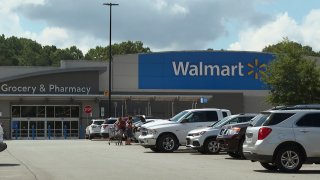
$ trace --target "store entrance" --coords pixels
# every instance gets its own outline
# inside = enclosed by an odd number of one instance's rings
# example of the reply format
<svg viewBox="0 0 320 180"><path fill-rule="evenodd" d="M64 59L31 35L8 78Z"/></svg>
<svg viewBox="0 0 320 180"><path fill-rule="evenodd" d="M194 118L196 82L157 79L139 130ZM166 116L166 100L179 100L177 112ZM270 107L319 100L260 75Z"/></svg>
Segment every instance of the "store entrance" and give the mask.
<svg viewBox="0 0 320 180"><path fill-rule="evenodd" d="M14 139L62 139L79 138L79 117L80 111L79 105L11 105L11 112L12 115L11 120L11 138Z"/></svg>
<svg viewBox="0 0 320 180"><path fill-rule="evenodd" d="M12 121L12 139L62 139L79 138L79 121L78 119L68 120L42 120L44 119L38 120L34 119L30 120L25 119L27 120L20 119L19 121L15 120Z"/></svg>

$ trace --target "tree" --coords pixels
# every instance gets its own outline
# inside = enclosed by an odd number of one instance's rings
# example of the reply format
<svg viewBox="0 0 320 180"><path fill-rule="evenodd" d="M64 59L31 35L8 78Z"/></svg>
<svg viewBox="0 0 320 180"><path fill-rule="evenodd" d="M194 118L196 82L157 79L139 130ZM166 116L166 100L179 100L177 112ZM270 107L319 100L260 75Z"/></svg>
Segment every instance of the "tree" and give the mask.
<svg viewBox="0 0 320 180"><path fill-rule="evenodd" d="M263 51L266 52L276 53L276 59L269 64L266 72L268 75L268 77L262 78L270 89L270 93L266 99L271 103L275 105L292 105L297 104L320 103L320 70L315 61L307 57L314 55L317 55L317 53L313 52L311 47L307 46L303 46L295 42L284 39L283 41L277 44L266 47Z"/></svg>
<svg viewBox="0 0 320 180"><path fill-rule="evenodd" d="M75 46L73 46L64 49L60 49L55 46L43 46L35 41L25 38L18 38L14 36L7 38L2 34L0 37L0 66L59 66L61 60L76 60L85 59L90 60L105 61L109 60L109 47L104 47L98 46L88 51L84 57L82 51ZM112 45L112 51L113 55L122 54L145 53L151 52L149 47L143 47L143 43L141 41L131 42L133 41L128 41L117 44Z"/></svg>
<svg viewBox="0 0 320 180"><path fill-rule="evenodd" d="M24 38L20 38L19 40L21 44L21 49L17 49L15 53L17 56L18 54L19 65L22 66L38 66L42 63L39 63L40 59L40 55L42 48L42 46L38 43L29 39Z"/></svg>
<svg viewBox="0 0 320 180"><path fill-rule="evenodd" d="M126 41L128 42L123 42L119 44L116 43L112 45L112 55L130 54L141 53L147 53L151 52L150 48L146 47L143 47L143 43L140 41L133 42L131 41ZM90 60L105 60L105 61L109 60L109 46L105 47L97 46L97 47L88 51L85 56L85 59Z"/></svg>
<svg viewBox="0 0 320 180"><path fill-rule="evenodd" d="M84 58L87 60L100 60L100 61L104 60L108 60L107 49L106 47L96 46L96 48L92 49L89 50L86 54Z"/></svg>

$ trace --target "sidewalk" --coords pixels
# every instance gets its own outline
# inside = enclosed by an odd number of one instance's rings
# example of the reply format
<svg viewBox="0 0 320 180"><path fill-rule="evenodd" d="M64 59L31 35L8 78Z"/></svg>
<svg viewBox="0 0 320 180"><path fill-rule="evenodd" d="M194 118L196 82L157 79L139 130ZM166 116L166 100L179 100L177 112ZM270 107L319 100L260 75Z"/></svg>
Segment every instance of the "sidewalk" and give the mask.
<svg viewBox="0 0 320 180"><path fill-rule="evenodd" d="M36 180L36 177L31 173L33 172L29 171L27 167L21 162L14 157L10 152L10 148L8 147L9 148L1 152L0 153L0 179L3 180Z"/></svg>

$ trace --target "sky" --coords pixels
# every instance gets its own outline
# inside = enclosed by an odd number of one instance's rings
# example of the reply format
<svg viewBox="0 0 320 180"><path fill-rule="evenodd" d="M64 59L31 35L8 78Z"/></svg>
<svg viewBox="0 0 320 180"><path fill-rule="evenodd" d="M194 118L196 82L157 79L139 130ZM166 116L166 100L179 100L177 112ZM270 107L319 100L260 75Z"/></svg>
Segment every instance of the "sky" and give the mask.
<svg viewBox="0 0 320 180"><path fill-rule="evenodd" d="M141 41L154 52L167 51L194 50L204 50L211 48L215 50L260 51L265 47L279 42L286 38L304 45L312 47L314 51L320 52L320 0L192 0L62 0L0 0L0 33L8 37L12 36L29 38L45 45L54 45L60 48L66 48L75 45L85 53L91 48L98 46L107 46L109 42L109 7L101 4L110 2L120 4L112 7L112 43L118 43L126 41Z"/></svg>

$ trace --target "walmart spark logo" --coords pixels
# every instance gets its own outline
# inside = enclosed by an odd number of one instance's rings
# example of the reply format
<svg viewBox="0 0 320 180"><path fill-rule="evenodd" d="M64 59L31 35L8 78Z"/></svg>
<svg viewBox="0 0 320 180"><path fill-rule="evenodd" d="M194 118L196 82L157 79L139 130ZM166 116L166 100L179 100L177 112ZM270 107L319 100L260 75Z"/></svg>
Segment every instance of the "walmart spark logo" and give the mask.
<svg viewBox="0 0 320 180"><path fill-rule="evenodd" d="M266 76L265 71L266 64L260 64L258 59L255 59L254 64L254 65L250 63L246 64L252 69L246 74L250 75L254 75L254 77L257 81L258 80L260 76L261 79L261 76Z"/></svg>

